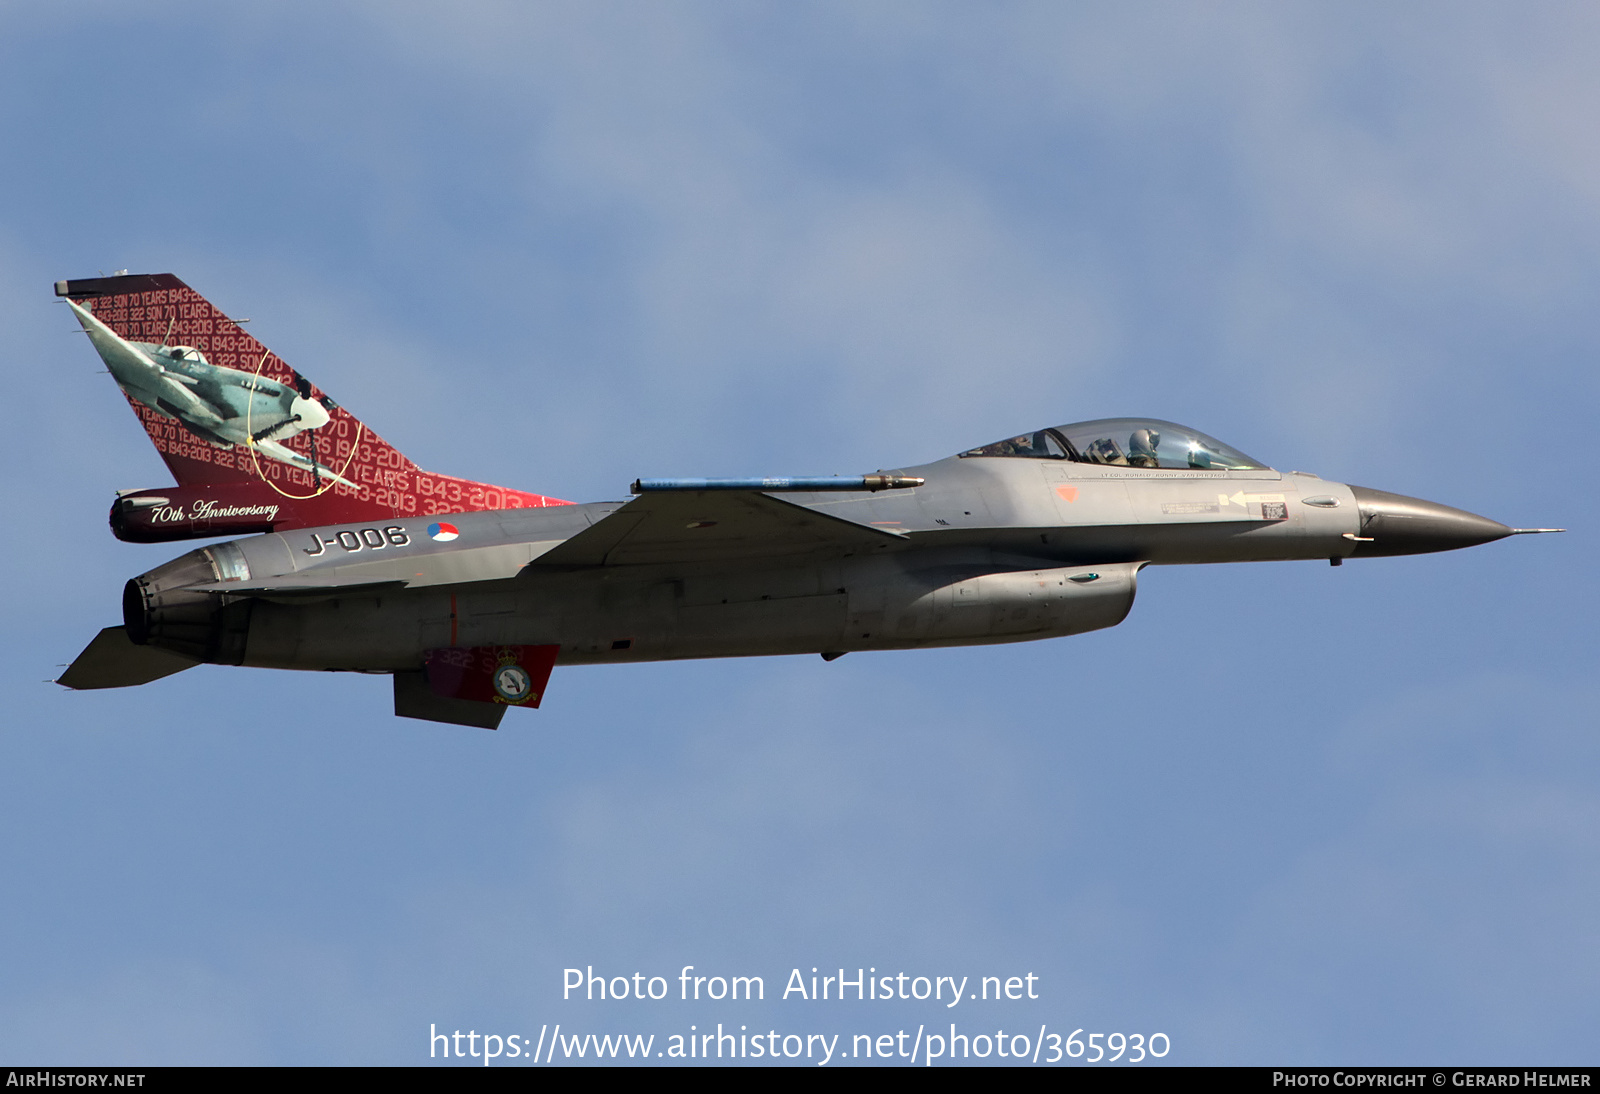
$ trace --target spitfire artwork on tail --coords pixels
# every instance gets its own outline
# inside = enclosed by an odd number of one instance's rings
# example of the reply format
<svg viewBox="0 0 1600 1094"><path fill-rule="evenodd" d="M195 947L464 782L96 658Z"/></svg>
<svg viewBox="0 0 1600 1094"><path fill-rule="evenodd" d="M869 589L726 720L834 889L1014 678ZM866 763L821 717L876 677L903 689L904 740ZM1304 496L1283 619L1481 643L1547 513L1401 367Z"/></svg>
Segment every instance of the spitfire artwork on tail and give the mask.
<svg viewBox="0 0 1600 1094"><path fill-rule="evenodd" d="M314 397L308 382L294 372L292 384L275 383L255 373L211 364L197 347L130 341L119 335L71 297L66 301L121 388L130 399L167 418L177 420L189 432L224 450L242 445L264 456L309 472L315 487L322 481L357 486L318 460L315 432L330 423L335 404L325 397ZM306 431L309 452L297 453L280 442ZM168 323L168 335L176 324L175 315Z"/></svg>
<svg viewBox="0 0 1600 1094"><path fill-rule="evenodd" d="M1079 634L1120 624L1132 607L1138 572L1150 564L1375 557L1451 550L1530 532L1436 503L1273 469L1192 428L1150 419L1106 419L1037 429L929 464L842 478L638 479L631 500L580 504L422 471L169 273L57 282L57 295L65 298L177 480L173 487L120 492L110 511L114 535L137 543L244 535L192 551L125 584L121 625L103 629L58 681L75 690L139 685L203 663L392 674L396 715L495 729L508 706L538 707L555 665L807 653L832 661L846 652L1011 642Z"/></svg>

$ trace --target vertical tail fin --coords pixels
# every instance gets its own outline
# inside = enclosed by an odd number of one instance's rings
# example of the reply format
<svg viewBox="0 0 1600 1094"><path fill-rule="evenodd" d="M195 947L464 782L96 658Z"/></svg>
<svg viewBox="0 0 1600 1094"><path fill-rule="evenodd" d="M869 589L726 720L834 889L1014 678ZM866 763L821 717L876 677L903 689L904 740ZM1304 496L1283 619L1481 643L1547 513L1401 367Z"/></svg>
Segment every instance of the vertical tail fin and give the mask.
<svg viewBox="0 0 1600 1094"><path fill-rule="evenodd" d="M152 541L290 529L404 516L568 504L555 498L425 472L244 331L242 327L170 273L56 282L56 294L66 299L177 481L178 487L123 494L113 507L112 526L119 538Z"/></svg>

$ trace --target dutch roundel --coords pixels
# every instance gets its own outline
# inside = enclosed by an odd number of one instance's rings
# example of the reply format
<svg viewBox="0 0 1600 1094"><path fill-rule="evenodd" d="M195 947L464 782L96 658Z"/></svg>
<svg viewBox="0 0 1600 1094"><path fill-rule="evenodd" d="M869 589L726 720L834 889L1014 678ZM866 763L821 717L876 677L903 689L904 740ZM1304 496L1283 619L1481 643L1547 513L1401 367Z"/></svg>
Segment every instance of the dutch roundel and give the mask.
<svg viewBox="0 0 1600 1094"><path fill-rule="evenodd" d="M426 532L434 541L447 542L457 539L460 531L453 525L445 522L438 522L429 525Z"/></svg>

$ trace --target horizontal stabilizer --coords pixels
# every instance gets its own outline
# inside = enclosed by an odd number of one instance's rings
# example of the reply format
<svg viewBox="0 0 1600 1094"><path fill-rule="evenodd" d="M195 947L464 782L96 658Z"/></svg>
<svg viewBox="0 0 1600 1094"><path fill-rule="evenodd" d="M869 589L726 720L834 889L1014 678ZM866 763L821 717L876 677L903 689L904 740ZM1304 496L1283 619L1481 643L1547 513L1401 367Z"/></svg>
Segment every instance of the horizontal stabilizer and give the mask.
<svg viewBox="0 0 1600 1094"><path fill-rule="evenodd" d="M84 690L137 686L194 667L199 662L159 648L134 644L122 626L104 628L82 652L56 682L71 689Z"/></svg>
<svg viewBox="0 0 1600 1094"><path fill-rule="evenodd" d="M756 491L680 491L646 492L532 562L531 567L569 566L578 567L707 562L798 554L821 549L871 551L904 544L904 535L835 517Z"/></svg>

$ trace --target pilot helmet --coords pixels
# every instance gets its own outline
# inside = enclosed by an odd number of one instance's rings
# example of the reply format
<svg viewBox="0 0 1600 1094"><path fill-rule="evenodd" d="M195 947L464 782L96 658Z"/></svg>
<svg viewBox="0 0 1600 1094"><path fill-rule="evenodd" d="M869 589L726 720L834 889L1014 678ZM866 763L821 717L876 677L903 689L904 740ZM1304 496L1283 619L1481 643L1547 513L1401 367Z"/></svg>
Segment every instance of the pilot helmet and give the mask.
<svg viewBox="0 0 1600 1094"><path fill-rule="evenodd" d="M1156 450L1159 444L1160 433L1154 429L1142 428L1132 432L1129 441L1130 456L1145 456L1153 459L1156 455Z"/></svg>

